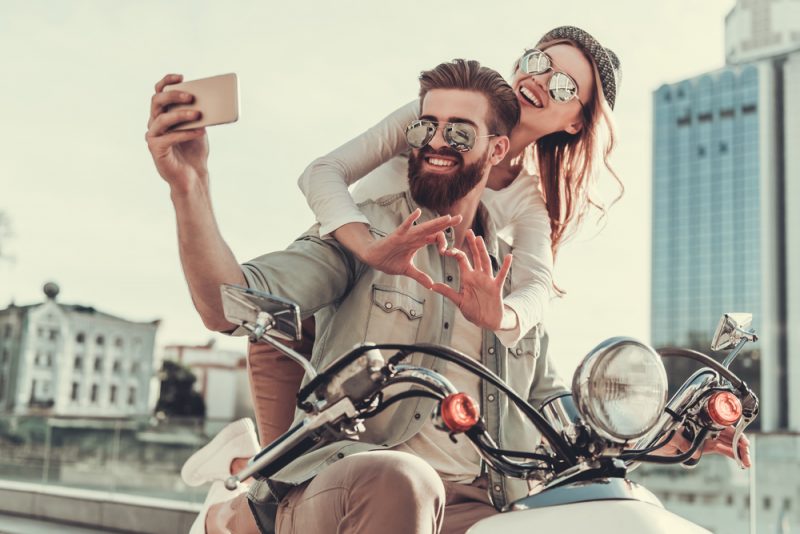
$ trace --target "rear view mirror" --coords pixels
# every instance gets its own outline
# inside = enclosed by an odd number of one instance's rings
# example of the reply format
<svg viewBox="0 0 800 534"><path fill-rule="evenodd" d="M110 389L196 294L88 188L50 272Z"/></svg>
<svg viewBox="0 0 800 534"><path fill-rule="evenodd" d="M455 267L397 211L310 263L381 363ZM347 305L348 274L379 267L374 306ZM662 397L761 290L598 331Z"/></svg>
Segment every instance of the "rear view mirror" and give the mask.
<svg viewBox="0 0 800 534"><path fill-rule="evenodd" d="M226 319L232 323L242 326L252 333L256 334L255 338L260 338L263 333L289 341L296 341L301 339L301 319L299 307L293 302L256 290L233 285L223 284L221 288L223 309Z"/></svg>
<svg viewBox="0 0 800 534"><path fill-rule="evenodd" d="M742 339L746 337L750 338L752 334L750 330L753 317L751 313L726 313L720 320L712 340L711 346L711 350L716 351L726 350L737 346Z"/></svg>

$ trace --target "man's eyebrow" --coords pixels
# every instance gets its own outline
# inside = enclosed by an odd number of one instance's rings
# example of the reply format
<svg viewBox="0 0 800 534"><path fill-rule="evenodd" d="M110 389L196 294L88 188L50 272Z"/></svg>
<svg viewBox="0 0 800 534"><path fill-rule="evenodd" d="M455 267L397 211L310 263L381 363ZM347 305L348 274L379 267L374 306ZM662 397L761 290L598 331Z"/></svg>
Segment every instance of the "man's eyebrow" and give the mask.
<svg viewBox="0 0 800 534"><path fill-rule="evenodd" d="M444 120L445 121L440 121L437 117L428 114L420 116L420 120L428 120L436 122L462 123L465 123L473 126L478 129L477 123L472 120L467 118L457 117L450 117Z"/></svg>

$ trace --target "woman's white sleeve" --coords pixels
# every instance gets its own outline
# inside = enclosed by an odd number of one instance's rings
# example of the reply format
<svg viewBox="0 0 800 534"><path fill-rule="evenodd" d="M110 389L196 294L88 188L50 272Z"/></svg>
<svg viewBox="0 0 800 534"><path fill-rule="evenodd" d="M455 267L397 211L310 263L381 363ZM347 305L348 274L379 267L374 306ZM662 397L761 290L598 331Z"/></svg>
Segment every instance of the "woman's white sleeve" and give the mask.
<svg viewBox="0 0 800 534"><path fill-rule="evenodd" d="M508 240L512 242L513 262L512 266L509 292L503 303L514 311L518 320L518 328L511 330L496 331L495 333L505 346L513 346L535 326L543 321L545 311L549 303L553 286L553 259L551 247L550 222L546 207L536 179L532 179L528 176L521 176L514 182L521 181L520 184L513 184L507 194L497 197L496 206L490 206L492 214L498 213L501 226L505 217L511 219L500 234L510 234Z"/></svg>
<svg viewBox="0 0 800 534"><path fill-rule="evenodd" d="M401 153L408 148L404 133L408 123L417 118L419 111L419 104L416 100L398 109L365 132L326 155L313 161L305 170L298 180L298 184L320 225L320 235L325 236L345 224L352 222L370 223L359 209L348 189L349 185L360 179L382 164Z"/></svg>

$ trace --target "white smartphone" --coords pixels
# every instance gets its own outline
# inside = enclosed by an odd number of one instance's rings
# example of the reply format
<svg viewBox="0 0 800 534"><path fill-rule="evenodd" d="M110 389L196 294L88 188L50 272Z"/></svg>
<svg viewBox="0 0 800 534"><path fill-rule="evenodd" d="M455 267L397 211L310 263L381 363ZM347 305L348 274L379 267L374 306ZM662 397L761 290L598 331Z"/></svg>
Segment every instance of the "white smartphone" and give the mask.
<svg viewBox="0 0 800 534"><path fill-rule="evenodd" d="M183 91L194 96L193 102L186 104L177 104L168 109L187 109L201 111L201 119L178 124L170 130L176 131L236 122L239 115L239 105L238 82L235 72L201 79L194 80L166 86L164 91Z"/></svg>

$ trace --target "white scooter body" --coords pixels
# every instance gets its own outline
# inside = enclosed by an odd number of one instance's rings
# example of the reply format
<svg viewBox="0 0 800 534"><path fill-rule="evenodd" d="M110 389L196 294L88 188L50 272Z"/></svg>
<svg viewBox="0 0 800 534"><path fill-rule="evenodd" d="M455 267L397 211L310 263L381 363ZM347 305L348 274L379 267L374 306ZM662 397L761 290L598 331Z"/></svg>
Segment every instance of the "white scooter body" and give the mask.
<svg viewBox="0 0 800 534"><path fill-rule="evenodd" d="M546 533L569 534L711 534L709 531L696 525L656 504L633 500L603 500L599 501L582 502L525 510L505 512L482 520L468 530L466 534L537 534Z"/></svg>
<svg viewBox="0 0 800 534"><path fill-rule="evenodd" d="M657 497L641 485L623 478L599 478L592 480L572 483L551 488L519 500L510 506L509 510L478 522L466 534L521 534L525 533L590 534L711 534L710 532L665 509Z"/></svg>

